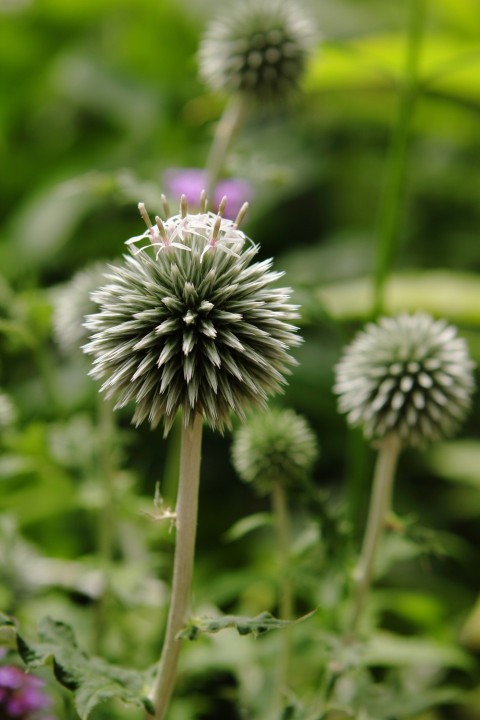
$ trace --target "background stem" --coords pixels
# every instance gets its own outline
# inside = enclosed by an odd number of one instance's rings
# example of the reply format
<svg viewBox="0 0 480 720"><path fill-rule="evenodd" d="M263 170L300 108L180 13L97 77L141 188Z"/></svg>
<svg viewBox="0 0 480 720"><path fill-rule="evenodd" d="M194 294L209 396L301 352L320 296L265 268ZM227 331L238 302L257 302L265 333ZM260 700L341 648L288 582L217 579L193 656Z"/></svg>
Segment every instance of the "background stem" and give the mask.
<svg viewBox="0 0 480 720"><path fill-rule="evenodd" d="M374 288L373 314L377 317L383 310L385 285L390 269L399 223L404 192L409 141L415 103L418 90L418 68L424 28L426 0L409 0L409 15L406 39L405 68L404 79L400 95L397 119L389 154L385 187L380 207L376 243L376 261L373 282Z"/></svg>
<svg viewBox="0 0 480 720"><path fill-rule="evenodd" d="M291 538L290 519L284 486L277 480L273 485L271 497L273 510L277 529L279 561L279 567L281 578L280 588L279 611L280 618L286 620L292 620L294 609L293 589L290 574L290 546ZM291 626L286 626L280 634L282 645L279 660L275 702L280 707L285 688L288 680L291 648Z"/></svg>
<svg viewBox="0 0 480 720"><path fill-rule="evenodd" d="M153 697L155 708L155 720L162 720L165 716L176 679L180 642L176 636L183 626L190 601L198 507L198 499L200 468L202 428L202 416L197 414L192 427L183 427L182 432L179 483L176 510L176 538L172 589L165 638L153 692Z"/></svg>
<svg viewBox="0 0 480 720"><path fill-rule="evenodd" d="M213 201L214 191L218 181L229 150L236 134L238 130L244 121L248 110L249 102L243 95L238 94L231 97L220 119L217 124L212 144L206 164L206 194L211 204Z"/></svg>
<svg viewBox="0 0 480 720"><path fill-rule="evenodd" d="M396 466L401 445L397 436L392 434L388 436L382 441L376 463L367 522L360 559L356 571L356 592L354 602L354 611L350 630L353 634L357 631L358 625L370 586L374 567L374 563L378 546L391 505L391 498Z"/></svg>

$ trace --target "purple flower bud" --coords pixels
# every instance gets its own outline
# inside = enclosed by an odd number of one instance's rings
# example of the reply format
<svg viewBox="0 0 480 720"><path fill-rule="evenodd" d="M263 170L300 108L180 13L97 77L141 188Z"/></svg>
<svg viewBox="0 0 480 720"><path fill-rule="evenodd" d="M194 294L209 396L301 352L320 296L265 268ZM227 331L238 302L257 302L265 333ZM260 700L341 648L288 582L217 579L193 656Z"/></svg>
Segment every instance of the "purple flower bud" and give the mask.
<svg viewBox="0 0 480 720"><path fill-rule="evenodd" d="M167 194L178 200L184 194L189 207L196 207L201 192L206 186L206 174L203 170L196 168L169 168L164 174L164 181ZM214 210L217 210L222 198L226 196L228 200L224 216L228 219L235 219L244 202L249 201L252 194L252 189L248 181L237 178L231 178L219 181L215 189L212 205Z"/></svg>

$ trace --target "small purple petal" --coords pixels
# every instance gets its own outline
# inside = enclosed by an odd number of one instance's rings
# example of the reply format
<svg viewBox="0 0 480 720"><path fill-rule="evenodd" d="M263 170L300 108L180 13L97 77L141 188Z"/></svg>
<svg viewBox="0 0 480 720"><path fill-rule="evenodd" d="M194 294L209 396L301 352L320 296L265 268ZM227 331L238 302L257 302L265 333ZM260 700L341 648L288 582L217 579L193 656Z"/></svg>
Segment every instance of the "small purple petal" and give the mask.
<svg viewBox="0 0 480 720"><path fill-rule="evenodd" d="M192 207L198 206L201 191L205 189L206 183L206 174L203 170L196 168L170 168L164 172L164 181L167 194L179 199L183 193L187 200L187 204ZM235 219L242 205L251 198L252 192L251 185L245 180L234 178L219 181L214 193L213 202L213 209L217 209L223 197L227 196L227 203L224 214L227 219Z"/></svg>
<svg viewBox="0 0 480 720"><path fill-rule="evenodd" d="M4 666L0 668L0 687L15 689L21 687L24 681L24 674L21 669L14 666Z"/></svg>

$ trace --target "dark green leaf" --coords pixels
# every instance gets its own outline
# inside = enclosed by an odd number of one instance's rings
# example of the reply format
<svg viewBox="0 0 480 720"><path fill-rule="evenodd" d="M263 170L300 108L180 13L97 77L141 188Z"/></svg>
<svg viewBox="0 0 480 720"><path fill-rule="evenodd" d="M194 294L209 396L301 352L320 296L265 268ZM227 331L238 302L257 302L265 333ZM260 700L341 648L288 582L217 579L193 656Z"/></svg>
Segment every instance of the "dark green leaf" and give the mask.
<svg viewBox="0 0 480 720"><path fill-rule="evenodd" d="M200 633L215 633L227 628L235 628L241 636L251 634L255 637L262 635L269 631L283 628L287 626L301 622L311 617L316 612L315 610L297 619L292 621L275 618L270 612L264 612L252 618L242 616L226 615L215 618L204 617L192 619L178 635L179 639L195 640Z"/></svg>
<svg viewBox="0 0 480 720"><path fill-rule="evenodd" d="M52 663L55 676L62 685L74 693L77 712L82 720L86 720L94 707L110 699L115 698L144 709L149 713L153 713L153 706L147 695L153 676L153 670L143 672L122 668L111 664L98 657L90 657L78 646L72 629L64 623L45 618L39 625L39 643L32 643L17 634L17 647L20 655L29 669ZM4 618L0 616L0 630L2 626Z"/></svg>

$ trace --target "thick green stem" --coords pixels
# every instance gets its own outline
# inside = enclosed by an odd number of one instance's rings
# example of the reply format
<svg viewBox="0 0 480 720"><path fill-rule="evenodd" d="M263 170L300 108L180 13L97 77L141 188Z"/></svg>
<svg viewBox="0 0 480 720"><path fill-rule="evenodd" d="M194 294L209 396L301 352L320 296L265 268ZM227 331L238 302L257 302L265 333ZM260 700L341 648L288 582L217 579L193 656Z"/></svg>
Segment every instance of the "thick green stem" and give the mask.
<svg viewBox="0 0 480 720"><path fill-rule="evenodd" d="M399 100L398 114L389 156L385 188L380 206L376 245L376 262L374 276L374 291L373 312L376 317L383 311L385 286L390 270L394 248L396 242L404 192L410 133L418 89L418 68L424 28L426 0L409 0L410 5L406 44L404 79Z"/></svg>
<svg viewBox="0 0 480 720"><path fill-rule="evenodd" d="M401 446L399 438L393 434L386 437L381 443L375 468L367 523L359 562L355 573L356 587L354 602L354 610L350 629L352 634L356 633L371 583L377 549L391 505L391 498L396 466Z"/></svg>
<svg viewBox="0 0 480 720"><path fill-rule="evenodd" d="M280 617L285 620L292 620L294 609L293 589L290 574L290 546L291 540L290 519L285 491L283 485L277 480L272 487L272 505L277 529L279 562L281 577L279 609ZM277 713L288 681L291 649L291 626L286 626L281 633L282 646L279 658L276 695Z"/></svg>
<svg viewBox="0 0 480 720"><path fill-rule="evenodd" d="M177 671L177 665L181 642L177 639L177 635L184 625L190 602L198 508L198 502L202 429L202 416L198 413L191 427L183 428L181 446L179 482L176 509L176 537L172 589L165 638L153 691L153 700L155 708L155 720L163 720L167 711L171 695L174 687Z"/></svg>
<svg viewBox="0 0 480 720"><path fill-rule="evenodd" d="M228 103L217 125L206 165L206 194L211 202L213 199L213 195L228 153L237 132L243 123L245 119L249 106L248 100L243 95L239 94L233 96Z"/></svg>

